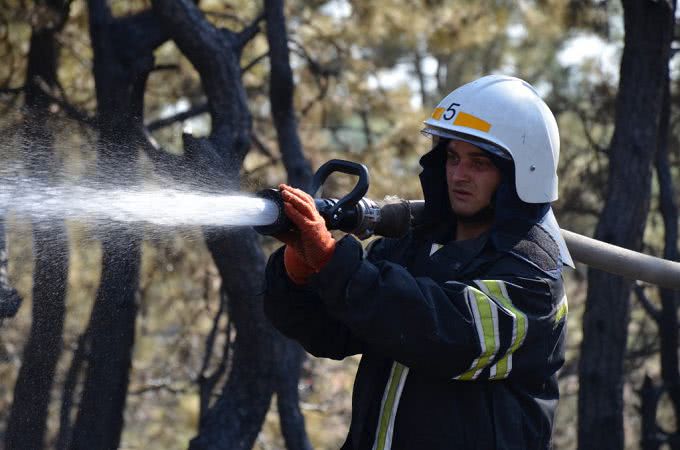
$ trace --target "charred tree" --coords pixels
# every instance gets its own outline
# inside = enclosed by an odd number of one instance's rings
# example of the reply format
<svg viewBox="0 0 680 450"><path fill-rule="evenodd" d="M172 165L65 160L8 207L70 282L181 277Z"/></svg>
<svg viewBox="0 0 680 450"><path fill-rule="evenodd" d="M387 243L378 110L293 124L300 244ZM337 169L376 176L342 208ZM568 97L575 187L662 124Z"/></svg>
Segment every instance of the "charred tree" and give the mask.
<svg viewBox="0 0 680 450"><path fill-rule="evenodd" d="M640 446L642 450L659 450L661 443L660 437L662 435L656 422L656 412L662 389L654 384L651 378L647 375L644 380L639 393L641 400L640 410L641 422L641 429Z"/></svg>
<svg viewBox="0 0 680 450"><path fill-rule="evenodd" d="M13 449L42 449L46 431L48 410L56 367L63 345L62 336L65 312L69 250L65 223L59 219L46 223L33 221L33 247L35 258L31 331L23 353L23 358L14 391L14 399L6 430L5 447ZM26 149L30 152L27 163L27 169L41 184L57 181L52 177L47 176L48 168L55 167L53 148L53 136L49 121L51 100L46 89L55 89L58 85L57 75L58 49L56 35L63 27L69 15L70 0L48 0L38 4L44 8L43 14L38 14L32 30L24 91L25 99L25 114L22 132Z"/></svg>
<svg viewBox="0 0 680 450"><path fill-rule="evenodd" d="M206 229L206 240L222 279L222 298L227 304L223 305L236 332L236 340L230 344L227 379L215 403L203 402L198 436L191 441L190 449L250 449L259 433L273 394L277 391L284 435L289 448L309 448L298 403L297 386L303 353L299 346L279 334L263 316L262 289L265 260L257 238L252 230L239 230L226 233ZM154 2L154 8L177 45L198 71L208 100L212 123L210 138L201 139L185 136L185 151L198 160L210 161L222 171L222 188L227 186L227 180L238 180L241 166L250 145L251 116L247 104L239 63L242 48L258 31L259 17L248 27L238 33L225 29L217 29L207 22L194 3L182 0L159 0ZM305 187L311 177L311 170L302 152L292 103L293 89L282 4L273 2L266 11L272 70L270 85L272 110L282 156L292 184ZM209 399L216 381L212 376L199 379L202 399ZM216 180L212 173L208 179Z"/></svg>
<svg viewBox="0 0 680 450"><path fill-rule="evenodd" d="M293 104L294 88L293 75L291 70L283 0L265 0L265 11L270 67L270 81L269 92L272 114L277 134L278 144L288 176L289 185L306 189L312 177L311 166L305 158L297 130L297 120Z"/></svg>
<svg viewBox="0 0 680 450"><path fill-rule="evenodd" d="M78 411L72 433L68 429L63 431L61 439L71 449L115 449L119 446L133 350L142 237L138 231L114 224L101 232L102 258L102 277L86 332L86 372ZM143 100L146 81L154 63L153 50L166 40L153 14L149 10L130 17L114 18L104 0L90 0L88 4L91 42L93 47L97 110L96 124L99 134L96 182L104 186L114 183L112 175L133 185L138 180L137 161L140 147L138 130L143 126Z"/></svg>
<svg viewBox="0 0 680 450"><path fill-rule="evenodd" d="M673 10L669 1L625 0L624 5L625 45L621 62L619 91L617 95L615 129L609 149L609 181L607 197L595 234L596 239L639 251L650 203L651 181L651 166L657 148L665 75L669 61L671 39L673 28ZM578 441L580 449L624 448L623 417L623 361L626 348L631 282L590 268L588 274L589 283L583 323L583 337L579 370L580 383Z"/></svg>
<svg viewBox="0 0 680 450"><path fill-rule="evenodd" d="M645 450L658 448L664 442L668 444L672 450L680 449L680 369L678 357L678 325L677 310L680 298L680 292L660 288L661 308L652 315L658 325L660 337L661 386L657 386L647 377L641 393L642 433L641 445ZM659 190L659 208L663 219L664 231L664 259L680 262L680 252L678 248L678 209L674 197L674 189L669 160L669 139L671 99L670 86L670 75L667 69L664 84L664 94L659 131L659 143L655 161L655 165ZM667 393L672 405L675 419L674 431L662 430L656 421L656 415L659 397L662 392Z"/></svg>
<svg viewBox="0 0 680 450"><path fill-rule="evenodd" d="M680 251L678 247L678 208L674 198L674 188L671 174L669 156L670 102L670 75L667 70L662 115L659 130L659 144L655 162L659 191L659 208L663 218L664 230L664 259L675 261L680 261ZM680 441L680 369L678 357L678 324L677 309L680 302L680 292L667 289L658 289L662 304L659 326L661 345L661 369L664 388L670 397L675 416L676 444L673 449L677 448Z"/></svg>
<svg viewBox="0 0 680 450"><path fill-rule="evenodd" d="M228 378L218 398L201 417L198 435L190 443L191 449L251 449L260 430L276 385L276 368L272 355L276 354L275 343L280 339L264 318L261 293L264 270L264 256L252 229L244 229L226 233L215 231L206 233L207 243L222 279L223 298L227 299L230 319L236 331ZM212 123L210 137L203 139L185 138L185 144L191 143L193 152L199 151L216 157L220 167L224 172L224 185L229 180L238 180L241 166L250 145L251 116L247 104L239 63L242 48L257 29L250 27L239 34L227 29L218 29L208 22L194 3L188 0L153 0L153 7L163 25L180 50L190 61L199 73L208 102Z"/></svg>
<svg viewBox="0 0 680 450"><path fill-rule="evenodd" d="M279 147L283 162L287 171L289 184L304 189L309 187L312 175L311 166L304 156L297 129L297 121L293 104L294 90L293 74L291 70L283 0L265 0L265 10L270 66L270 100ZM289 450L312 449L305 430L304 418L300 410L298 385L301 368L304 358L304 351L298 343L278 334L276 338L278 345L276 356L278 372L276 387L278 408L282 433Z"/></svg>

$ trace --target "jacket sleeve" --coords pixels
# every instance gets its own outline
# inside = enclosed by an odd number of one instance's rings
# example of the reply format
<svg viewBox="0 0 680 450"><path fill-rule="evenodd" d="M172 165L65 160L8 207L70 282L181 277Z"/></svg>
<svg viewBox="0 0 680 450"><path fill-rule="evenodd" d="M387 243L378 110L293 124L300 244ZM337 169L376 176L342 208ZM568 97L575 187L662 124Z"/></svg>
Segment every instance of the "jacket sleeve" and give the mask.
<svg viewBox="0 0 680 450"><path fill-rule="evenodd" d="M313 356L340 359L362 352L362 343L352 335L349 327L327 313L325 306L317 293L306 286L299 286L291 282L285 271L283 260L283 246L271 255L266 268L266 286L264 296L264 308L265 314L272 324L284 335L297 341Z"/></svg>
<svg viewBox="0 0 680 450"><path fill-rule="evenodd" d="M315 278L316 288L331 315L349 327L352 332L374 350L411 368L440 376L462 380L501 379L518 374L540 378L552 374L562 364L566 299L562 300L560 281L554 286L539 276L519 276L512 273L497 273L483 279L465 281L455 280L438 283L430 278L412 276L404 267L385 260L371 261L363 259L360 244L351 237L346 237L337 244L333 258Z"/></svg>

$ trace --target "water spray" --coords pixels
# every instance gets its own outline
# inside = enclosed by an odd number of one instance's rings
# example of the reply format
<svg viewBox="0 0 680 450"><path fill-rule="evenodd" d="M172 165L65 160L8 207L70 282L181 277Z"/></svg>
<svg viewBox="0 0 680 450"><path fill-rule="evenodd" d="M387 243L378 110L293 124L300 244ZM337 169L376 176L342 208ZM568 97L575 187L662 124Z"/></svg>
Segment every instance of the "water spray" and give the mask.
<svg viewBox="0 0 680 450"><path fill-rule="evenodd" d="M195 189L178 189L156 186L142 186L109 188L100 185L52 184L29 178L16 177L13 183L0 185L0 215L4 216L11 212L20 217L29 218L35 225L50 226L54 221L68 219L99 226L117 223L135 227L146 224L160 228L168 228L188 226L212 226L219 227L265 225L275 220L279 211L271 202L250 195L203 191Z"/></svg>
<svg viewBox="0 0 680 450"><path fill-rule="evenodd" d="M11 213L30 219L34 226L49 227L58 220L79 220L99 227L111 224L119 224L148 232L187 226L208 226L222 229L241 226L253 226L260 234L273 235L293 227L283 210L283 203L279 190L266 189L256 194L228 193L194 187L170 188L163 186L139 186L110 188L108 184L52 184L45 181L19 175L18 169L0 172L0 217ZM341 160L331 160L321 166L314 176L309 192L314 196L330 175L337 172L357 176L358 180L353 189L341 199L327 198L316 198L315 203L330 230L339 230L353 234L362 239L375 235L398 238L407 234L411 228L423 222L424 200L397 200L377 202L365 197L369 186L369 173L365 165ZM599 241L565 230L560 230L573 259L593 267L631 279L641 280L663 287L680 290L680 263L669 261L639 253ZM141 228L145 223L154 226Z"/></svg>

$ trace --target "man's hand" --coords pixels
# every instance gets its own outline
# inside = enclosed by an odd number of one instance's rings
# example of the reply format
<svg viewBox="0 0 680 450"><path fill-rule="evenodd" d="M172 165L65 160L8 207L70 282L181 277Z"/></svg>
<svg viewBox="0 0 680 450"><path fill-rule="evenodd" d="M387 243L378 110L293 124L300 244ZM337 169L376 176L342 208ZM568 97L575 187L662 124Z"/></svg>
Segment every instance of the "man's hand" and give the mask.
<svg viewBox="0 0 680 450"><path fill-rule="evenodd" d="M297 229L274 236L287 245L284 256L284 261L288 274L293 281L302 285L312 273L317 272L329 261L333 254L336 243L331 234L326 228L325 221L315 207L314 199L306 193L282 183L279 187L284 204L284 212L293 223Z"/></svg>
<svg viewBox="0 0 680 450"><path fill-rule="evenodd" d="M301 285L306 284L310 276L317 272L303 260L301 255L290 246L286 246L284 253L284 265L289 278L296 284Z"/></svg>

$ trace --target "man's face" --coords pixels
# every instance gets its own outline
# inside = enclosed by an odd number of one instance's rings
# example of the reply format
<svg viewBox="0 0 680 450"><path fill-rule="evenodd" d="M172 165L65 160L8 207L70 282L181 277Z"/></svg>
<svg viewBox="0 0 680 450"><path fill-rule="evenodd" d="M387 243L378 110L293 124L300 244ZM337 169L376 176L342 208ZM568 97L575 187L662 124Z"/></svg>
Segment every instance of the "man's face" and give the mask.
<svg viewBox="0 0 680 450"><path fill-rule="evenodd" d="M490 204L493 196L501 181L501 172L492 162L485 151L476 146L466 142L451 140L447 147L446 172L449 198L451 206L455 214L460 217L471 217Z"/></svg>

